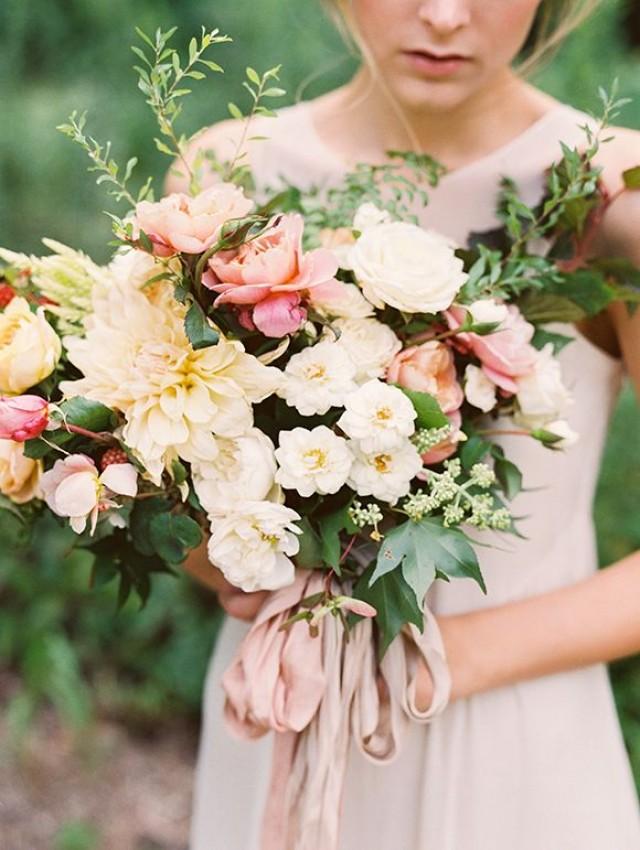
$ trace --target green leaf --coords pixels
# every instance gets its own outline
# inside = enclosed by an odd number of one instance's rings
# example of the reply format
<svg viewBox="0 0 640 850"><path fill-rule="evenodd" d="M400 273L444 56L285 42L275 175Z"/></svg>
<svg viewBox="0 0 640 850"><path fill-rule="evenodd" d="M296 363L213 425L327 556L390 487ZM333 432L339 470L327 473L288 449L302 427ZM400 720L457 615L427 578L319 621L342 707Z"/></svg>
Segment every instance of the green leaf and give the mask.
<svg viewBox="0 0 640 850"><path fill-rule="evenodd" d="M442 410L436 398L428 393L412 390L393 384L405 394L411 401L417 413L416 428L430 429L443 427L449 424L449 420Z"/></svg>
<svg viewBox="0 0 640 850"><path fill-rule="evenodd" d="M236 104L232 102L228 102L228 110L231 116L236 119L241 120L245 117L242 112Z"/></svg>
<svg viewBox="0 0 640 850"><path fill-rule="evenodd" d="M459 454L462 466L465 470L469 470L475 463L480 462L485 455L490 451L492 444L476 435L473 435L467 440L463 442Z"/></svg>
<svg viewBox="0 0 640 850"><path fill-rule="evenodd" d="M295 558L296 564L303 568L310 569L318 568L322 563L322 544L320 538L312 526L309 520L305 517L298 525L302 530L302 534L298 536L300 547L298 553Z"/></svg>
<svg viewBox="0 0 640 850"><path fill-rule="evenodd" d="M321 542L321 554L323 562L332 567L340 575L340 565L341 547L340 532L345 531L349 534L354 534L359 530L353 523L348 512L348 505L323 518L318 522Z"/></svg>
<svg viewBox="0 0 640 850"><path fill-rule="evenodd" d="M170 564L179 564L185 559L189 550L197 547L202 542L202 532L197 522L188 516L180 514L169 514L163 513L154 515L149 524L150 541L156 553L165 561Z"/></svg>
<svg viewBox="0 0 640 850"><path fill-rule="evenodd" d="M251 67L246 67L246 75L249 80L256 85L260 85L260 78L257 72Z"/></svg>
<svg viewBox="0 0 640 850"><path fill-rule="evenodd" d="M556 355L567 345L574 341L574 337L552 332L538 326L535 331L534 335L531 341L535 348L539 350L549 343L553 344L553 350Z"/></svg>
<svg viewBox="0 0 640 850"><path fill-rule="evenodd" d="M622 176L626 188L631 189L640 189L640 164L623 172Z"/></svg>
<svg viewBox="0 0 640 850"><path fill-rule="evenodd" d="M422 631L424 627L424 615L418 603L414 592L404 579L401 572L396 570L383 575L374 585L369 586L373 570L373 564L362 575L354 587L352 595L356 598L367 602L375 607L377 611L375 621L380 633L380 639L378 645L378 653L381 658L393 640L399 633L405 624L412 623Z"/></svg>
<svg viewBox="0 0 640 850"><path fill-rule="evenodd" d="M219 333L212 327L203 310L197 302L193 301L187 312L185 319L185 331L190 342L194 350L202 349L216 344L219 340Z"/></svg>
<svg viewBox="0 0 640 850"><path fill-rule="evenodd" d="M518 467L512 462L505 458L504 453L501 447L494 445L492 449L492 455L494 459L494 472L502 490L506 497L510 500L514 498L522 490L522 474Z"/></svg>
<svg viewBox="0 0 640 850"><path fill-rule="evenodd" d="M485 593L486 589L475 552L464 533L457 529L446 528L438 521L426 518L416 522L411 520L397 527L387 534L381 546L376 565L371 581L374 582L400 565L403 576L416 595L417 601L421 604L425 594L435 578L436 569L450 577L469 577L474 579Z"/></svg>
<svg viewBox="0 0 640 850"><path fill-rule="evenodd" d="M117 426L118 420L117 414L110 408L97 401L87 399L81 396L77 396L64 401L59 405L68 423L96 432L113 430Z"/></svg>
<svg viewBox="0 0 640 850"><path fill-rule="evenodd" d="M150 556L155 555L155 549L150 538L150 524L157 515L166 515L170 509L170 502L162 496L135 501L130 520L130 535L135 549L143 555Z"/></svg>
<svg viewBox="0 0 640 850"><path fill-rule="evenodd" d="M586 314L584 310L567 297L560 296L549 292L528 292L518 301L518 305L525 318L533 324L545 322L561 322L574 323L584 318Z"/></svg>

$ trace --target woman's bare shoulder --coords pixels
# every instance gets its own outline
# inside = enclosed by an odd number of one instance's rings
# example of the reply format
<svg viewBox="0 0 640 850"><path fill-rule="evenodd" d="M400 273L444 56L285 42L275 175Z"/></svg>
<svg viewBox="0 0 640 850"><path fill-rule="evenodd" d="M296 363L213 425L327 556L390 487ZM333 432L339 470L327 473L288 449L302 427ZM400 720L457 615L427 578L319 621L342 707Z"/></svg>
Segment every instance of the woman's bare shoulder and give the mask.
<svg viewBox="0 0 640 850"><path fill-rule="evenodd" d="M612 127L607 134L611 139L602 144L595 161L602 169L602 179L609 193L615 197L604 218L602 234L607 251L627 256L640 266L640 242L637 237L640 230L640 188L623 191L625 172L640 166L640 131L622 127Z"/></svg>

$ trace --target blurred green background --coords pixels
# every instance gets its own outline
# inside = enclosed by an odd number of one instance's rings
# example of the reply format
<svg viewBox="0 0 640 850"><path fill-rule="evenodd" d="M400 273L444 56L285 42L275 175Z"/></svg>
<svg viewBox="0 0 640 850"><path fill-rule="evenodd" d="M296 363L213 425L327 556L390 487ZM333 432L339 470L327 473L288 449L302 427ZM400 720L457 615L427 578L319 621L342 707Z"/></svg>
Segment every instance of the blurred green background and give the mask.
<svg viewBox="0 0 640 850"><path fill-rule="evenodd" d="M246 63L262 70L283 62L281 80L288 93L283 102L315 96L346 79L355 63L314 0L243 0L2 0L0 7L0 244L17 250L38 252L43 234L88 251L98 262L107 260L110 225L102 210L110 204L85 170L84 154L54 129L74 109L89 111L88 128L100 140L111 140L118 161L139 155L141 172L163 176L168 162L153 146L154 122L136 88L129 45L135 41L134 25L150 30L179 24L178 43L183 43L204 24L231 34L235 45L221 45L215 58L225 66L226 74L198 84L185 112L184 128L187 133L226 116L226 101L241 97L240 83ZM29 559L18 561L0 541L0 681L4 715L14 742L27 735L35 713L43 703L52 703L71 726L84 727L97 715L123 718L132 726L154 727L178 716L197 720L204 670L221 616L213 598L184 579L159 578L151 603L141 615L132 604L116 614L112 587L87 589L88 564L80 553L66 554L70 537L52 534L46 524L38 532ZM598 15L567 42L557 59L536 80L545 89L580 108L597 109L596 89L619 77L621 94L634 98L618 121L640 129L640 25L637 1L605 0ZM601 561L606 564L640 546L640 418L634 397L627 388L616 410L603 464L596 507ZM613 666L614 687L636 776L640 786L640 659Z"/></svg>

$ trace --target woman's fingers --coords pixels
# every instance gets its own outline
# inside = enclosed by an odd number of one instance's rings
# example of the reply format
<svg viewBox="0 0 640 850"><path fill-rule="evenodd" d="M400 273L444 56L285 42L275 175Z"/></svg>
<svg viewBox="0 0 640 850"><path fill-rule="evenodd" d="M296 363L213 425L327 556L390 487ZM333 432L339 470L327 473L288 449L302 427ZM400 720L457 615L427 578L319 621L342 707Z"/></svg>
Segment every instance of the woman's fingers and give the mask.
<svg viewBox="0 0 640 850"><path fill-rule="evenodd" d="M218 593L219 602L228 615L246 621L252 621L260 609L269 591L260 591L249 593L244 592L230 585L228 589L220 590Z"/></svg>

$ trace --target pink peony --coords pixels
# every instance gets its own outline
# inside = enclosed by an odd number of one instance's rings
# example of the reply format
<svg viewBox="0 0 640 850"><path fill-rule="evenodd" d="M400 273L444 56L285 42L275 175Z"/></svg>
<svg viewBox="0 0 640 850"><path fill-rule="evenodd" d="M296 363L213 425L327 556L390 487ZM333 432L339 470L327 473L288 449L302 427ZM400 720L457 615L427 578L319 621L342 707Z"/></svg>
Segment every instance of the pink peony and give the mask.
<svg viewBox="0 0 640 850"><path fill-rule="evenodd" d="M172 194L156 202L143 201L137 204L135 222L138 231L143 230L153 243L153 254L165 257L178 253L197 254L202 253L215 244L225 223L231 219L244 217L252 210L253 203L240 188L230 183L219 182L194 197L179 193Z"/></svg>
<svg viewBox="0 0 640 850"><path fill-rule="evenodd" d="M459 409L464 399L464 393L457 379L453 351L442 342L432 340L421 344L404 349L395 356L387 371L387 382L397 384L408 389L428 393L435 397L443 411L448 414Z"/></svg>
<svg viewBox="0 0 640 850"><path fill-rule="evenodd" d="M321 248L304 253L302 247L303 218L297 214L276 215L266 230L259 236L236 249L219 252L209 260L209 269L202 278L205 286L218 293L216 305L227 303L237 305L242 309L244 326L249 326L249 318L265 336L278 337L297 331L306 318L306 312L301 305L305 291L333 280L338 268L338 261L331 251Z"/></svg>
<svg viewBox="0 0 640 850"><path fill-rule="evenodd" d="M0 396L0 439L8 439L18 442L22 442L39 436L45 429L49 420L49 406L46 400L34 395L24 395L15 397Z"/></svg>
<svg viewBox="0 0 640 850"><path fill-rule="evenodd" d="M481 361L483 372L500 388L510 393L515 392L518 388L513 378L530 373L536 360L536 349L530 344L535 328L526 321L515 305L509 305L506 319L502 321L498 329L490 334L483 336L472 333L462 333L456 336L457 343L467 350L472 352ZM458 328L464 320L466 312L461 306L453 306L445 313L451 330Z"/></svg>
<svg viewBox="0 0 640 850"><path fill-rule="evenodd" d="M40 483L44 498L50 509L59 516L69 517L71 526L76 533L82 533L89 519L91 534L95 529L98 515L100 511L119 506L111 498L112 493L134 497L137 492L137 472L134 466L128 463L110 464L100 476L93 460L83 454L74 454L55 462L53 468L43 474Z"/></svg>

